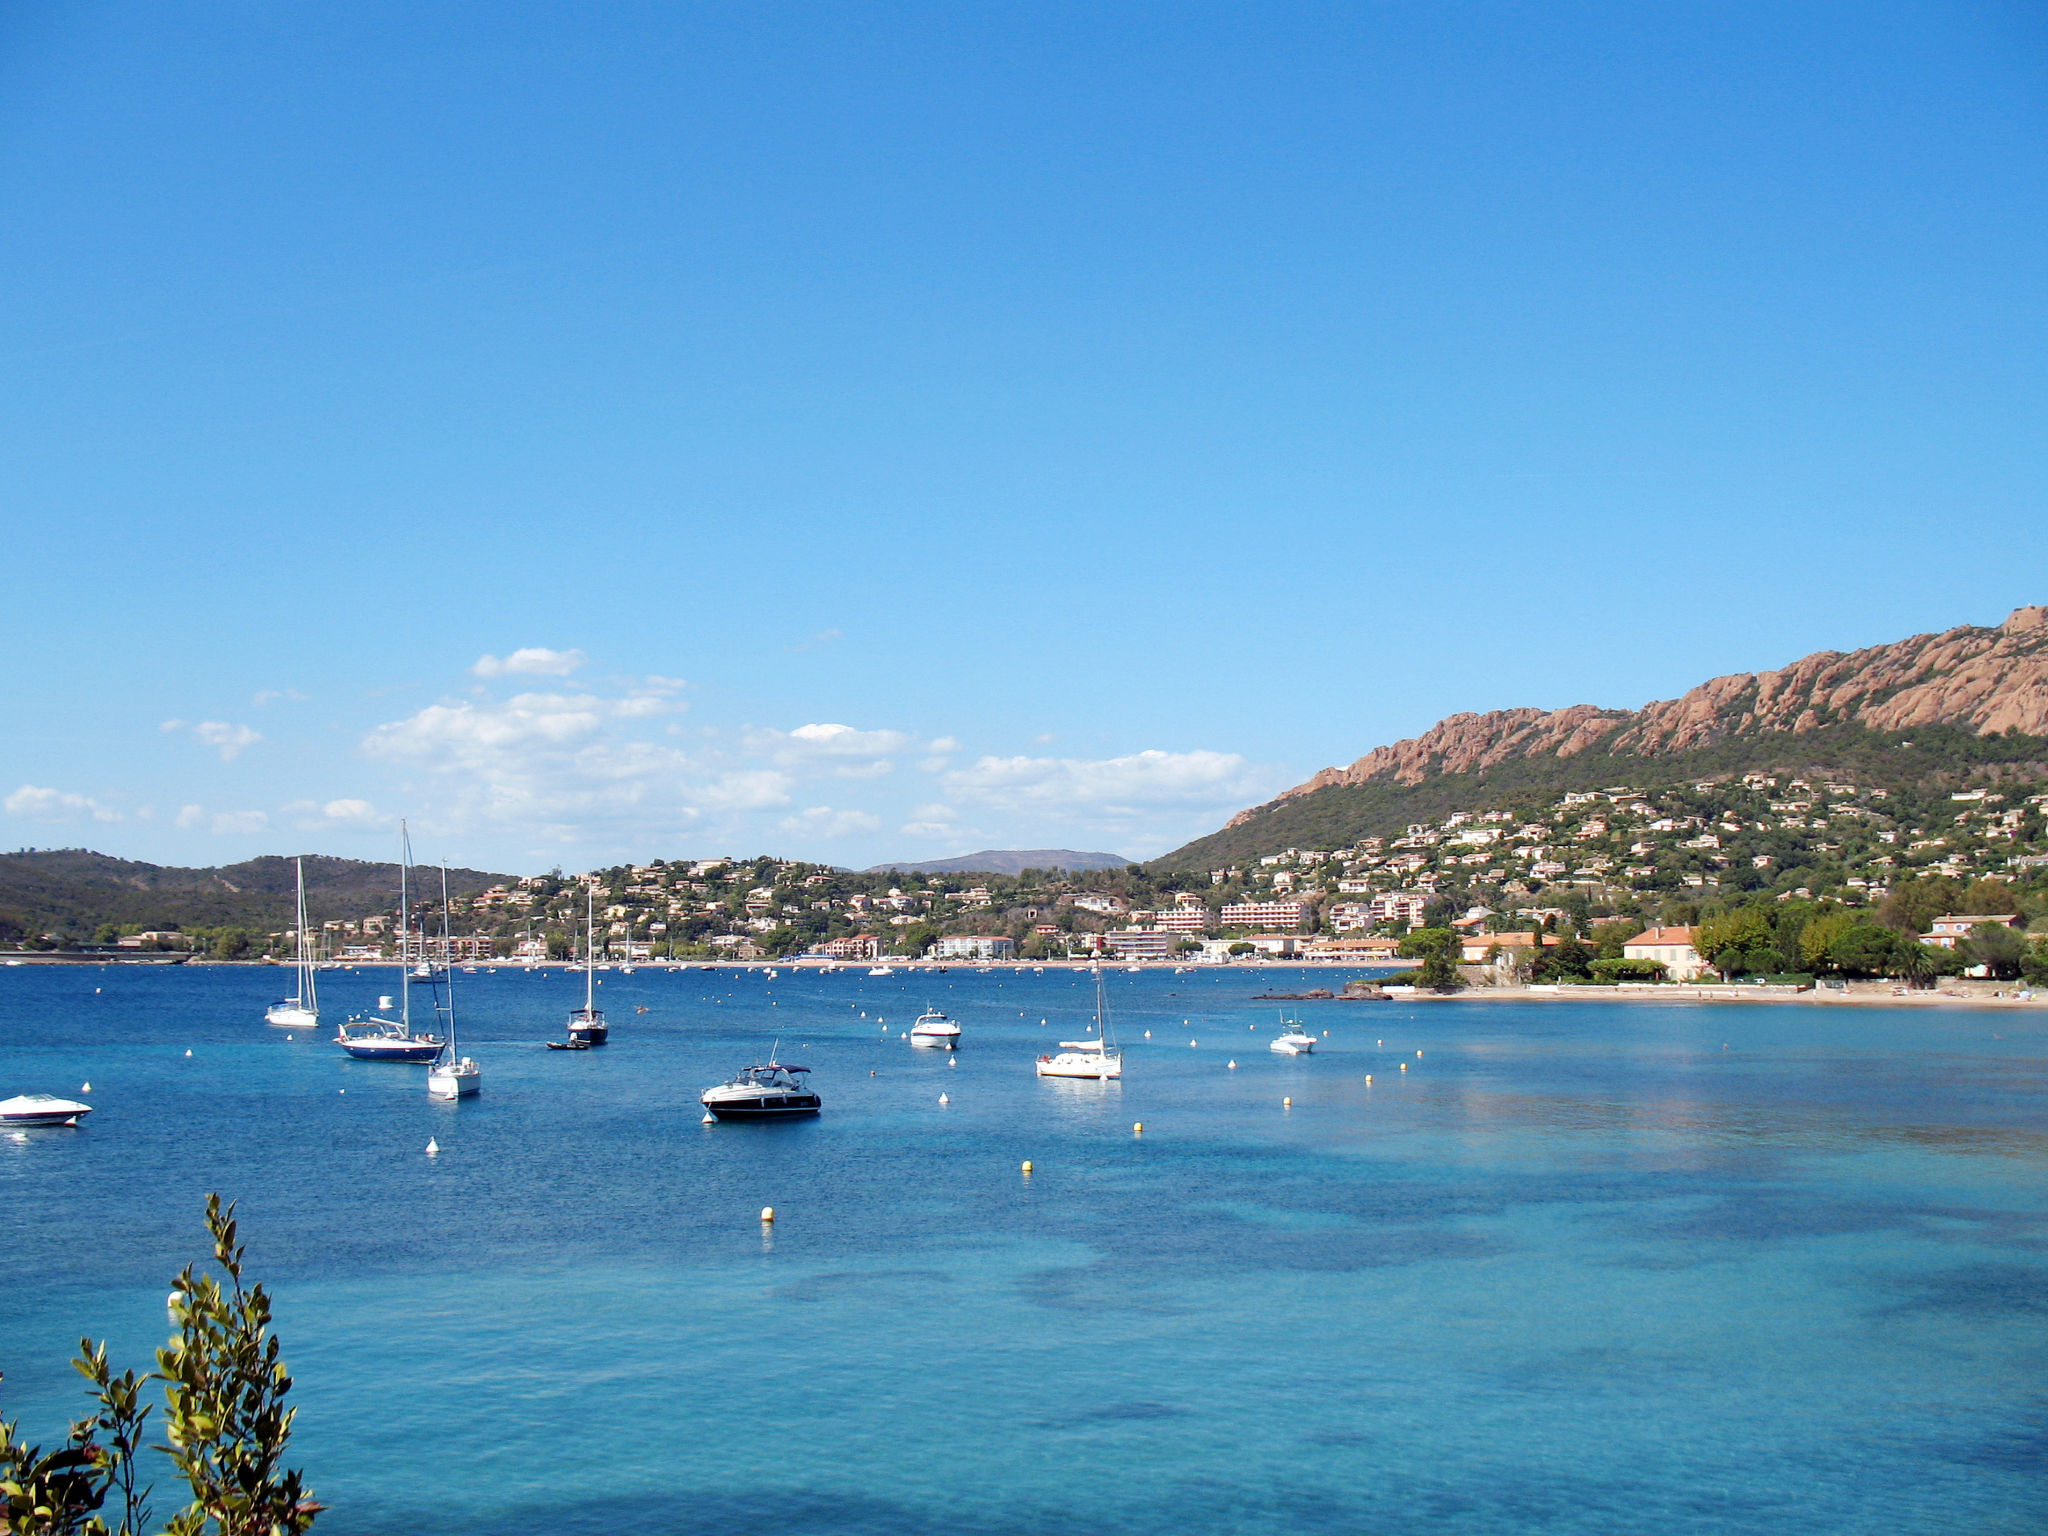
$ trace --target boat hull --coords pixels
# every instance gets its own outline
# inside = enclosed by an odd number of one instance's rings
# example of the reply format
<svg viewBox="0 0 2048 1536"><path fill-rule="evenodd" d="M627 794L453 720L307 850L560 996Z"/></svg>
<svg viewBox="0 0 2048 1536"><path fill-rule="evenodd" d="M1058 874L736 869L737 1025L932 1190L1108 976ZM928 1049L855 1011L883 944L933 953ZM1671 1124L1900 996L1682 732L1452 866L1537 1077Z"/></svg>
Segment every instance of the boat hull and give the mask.
<svg viewBox="0 0 2048 1536"><path fill-rule="evenodd" d="M318 1027L318 1013L293 1004L279 1003L267 1009L264 1016L265 1023L274 1027L294 1029L312 1029Z"/></svg>
<svg viewBox="0 0 2048 1536"><path fill-rule="evenodd" d="M338 1042L354 1059L419 1064L431 1063L441 1052L444 1043L438 1040L367 1040L353 1041L344 1039Z"/></svg>
<svg viewBox="0 0 2048 1536"><path fill-rule="evenodd" d="M26 1128L76 1126L85 1115L91 1114L91 1106L80 1102L37 1096L7 1101L0 1109L0 1128Z"/></svg>
<svg viewBox="0 0 2048 1536"><path fill-rule="evenodd" d="M813 1117L820 1113L821 1103L816 1096L803 1096L808 1102L793 1102L771 1105L756 1101L731 1101L719 1102L707 1099L701 1101L707 1111L720 1121L766 1120Z"/></svg>
<svg viewBox="0 0 2048 1536"><path fill-rule="evenodd" d="M1036 1063L1037 1074L1041 1077L1107 1081L1121 1078L1121 1061L1119 1055L1097 1060L1063 1059L1059 1057L1041 1058Z"/></svg>
<svg viewBox="0 0 2048 1536"><path fill-rule="evenodd" d="M944 1049L958 1049L959 1035L957 1031L949 1033L922 1033L913 1029L909 1037L912 1045Z"/></svg>
<svg viewBox="0 0 2048 1536"><path fill-rule="evenodd" d="M594 1025L572 1025L568 1032L570 1039L589 1046L596 1046L608 1043L608 1026L601 1024Z"/></svg>
<svg viewBox="0 0 2048 1536"><path fill-rule="evenodd" d="M428 1093L431 1098L450 1101L479 1094L482 1075L473 1063L465 1061L461 1067L452 1069L437 1066L430 1070L428 1078Z"/></svg>
<svg viewBox="0 0 2048 1536"><path fill-rule="evenodd" d="M1309 1054L1313 1051L1313 1044L1297 1044L1289 1042L1277 1041L1268 1046L1270 1050L1277 1053L1295 1056Z"/></svg>

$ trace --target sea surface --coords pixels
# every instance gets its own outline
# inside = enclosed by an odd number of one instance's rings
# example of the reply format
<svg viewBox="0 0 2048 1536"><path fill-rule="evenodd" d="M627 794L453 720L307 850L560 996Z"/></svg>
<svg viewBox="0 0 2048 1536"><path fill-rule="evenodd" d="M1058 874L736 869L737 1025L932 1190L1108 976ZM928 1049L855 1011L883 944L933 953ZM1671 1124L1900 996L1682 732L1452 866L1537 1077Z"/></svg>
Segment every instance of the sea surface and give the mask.
<svg viewBox="0 0 2048 1536"><path fill-rule="evenodd" d="M1676 1003L1265 1003L1253 994L1300 984L1288 970L1106 976L1128 1076L1118 1084L1037 1081L1031 1059L1091 1014L1085 973L606 972L613 1044L574 1056L543 1049L583 990L572 972L459 975L463 1044L485 1064L481 1099L432 1104L421 1068L353 1062L328 1041L266 1028L259 1015L286 974L241 968L18 968L0 972L0 1093L93 1090L85 1127L0 1135L0 1411L47 1441L85 1402L65 1361L85 1333L140 1368L164 1336L167 1282L204 1249L204 1193L236 1198L255 1275L270 1287L301 1413L293 1446L337 1536L494 1532L1227 1533L2028 1533L2048 1531L2048 1019L2009 1013ZM812 1123L703 1126L696 1095L780 1042L781 1059L811 1066L827 1110ZM328 1020L395 988L388 970L322 974ZM962 1022L958 1056L913 1048L897 1034L929 1003ZM1304 1060L1266 1049L1284 1006L1325 1040Z"/></svg>

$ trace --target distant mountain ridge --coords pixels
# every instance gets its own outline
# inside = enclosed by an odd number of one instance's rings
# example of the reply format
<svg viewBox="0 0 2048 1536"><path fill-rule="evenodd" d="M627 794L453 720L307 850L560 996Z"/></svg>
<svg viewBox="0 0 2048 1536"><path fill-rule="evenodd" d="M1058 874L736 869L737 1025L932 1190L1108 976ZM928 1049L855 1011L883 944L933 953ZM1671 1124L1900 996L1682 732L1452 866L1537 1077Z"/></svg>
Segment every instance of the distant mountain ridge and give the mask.
<svg viewBox="0 0 2048 1536"><path fill-rule="evenodd" d="M294 863L290 857L267 856L224 867L185 868L121 859L80 848L0 853L0 937L9 940L53 930L87 932L104 923L161 928L239 926L261 933L291 928L295 907ZM315 923L397 908L397 866L308 854L305 859L310 915ZM451 894L470 895L511 877L467 869L448 871ZM416 871L419 894L439 896L439 867Z"/></svg>
<svg viewBox="0 0 2048 1536"><path fill-rule="evenodd" d="M1321 847L1400 830L1403 823L1459 809L1482 785L1496 799L1523 789L1568 788L1774 767L1860 767L1875 782L1895 773L1968 771L2042 756L2048 736L2048 606L2020 607L1998 626L1964 626L1847 653L1817 652L1780 669L1714 678L1677 698L1630 711L1581 704L1558 710L1522 708L1452 715L1417 737L1374 749L1347 766L1326 769L1266 804L1240 812L1222 830L1152 862L1156 868L1192 868L1288 846Z"/></svg>
<svg viewBox="0 0 2048 1536"><path fill-rule="evenodd" d="M915 862L893 862L870 866L864 873L911 872L927 874L954 873L983 873L1015 875L1032 868L1083 871L1126 868L1136 861L1115 854L1057 849L1032 850L989 850L953 858Z"/></svg>

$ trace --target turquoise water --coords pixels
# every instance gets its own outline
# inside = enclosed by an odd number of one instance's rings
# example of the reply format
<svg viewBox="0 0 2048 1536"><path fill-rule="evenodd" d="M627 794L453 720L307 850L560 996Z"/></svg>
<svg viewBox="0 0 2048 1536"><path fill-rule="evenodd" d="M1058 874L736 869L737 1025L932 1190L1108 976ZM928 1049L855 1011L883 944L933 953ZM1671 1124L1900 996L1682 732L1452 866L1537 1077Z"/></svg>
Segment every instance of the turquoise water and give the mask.
<svg viewBox="0 0 2048 1536"><path fill-rule="evenodd" d="M163 1334L166 1281L199 1249L204 1191L239 1197L255 1270L272 1288L302 1411L295 1449L340 1533L544 1531L1099 1532L2037 1532L2048 1527L2048 1021L2008 1014L1618 1003L1293 1005L1327 1041L1307 1060L1270 1054L1273 973L1109 976L1129 1077L1119 1085L1038 1082L1030 1058L1086 1016L1092 984L1078 976L611 974L604 989L616 1043L575 1057L541 1049L581 990L567 974L462 977L466 1041L487 1067L481 1100L430 1104L421 1069L365 1063L260 1024L276 973L18 968L0 974L0 1092L94 1090L88 1127L0 1136L0 1406L47 1438L80 1403L67 1354L86 1331L138 1366ZM827 1100L812 1123L702 1127L695 1095L780 1037ZM929 1000L963 1022L959 1063L893 1038ZM390 973L323 976L329 1008L368 1006Z"/></svg>

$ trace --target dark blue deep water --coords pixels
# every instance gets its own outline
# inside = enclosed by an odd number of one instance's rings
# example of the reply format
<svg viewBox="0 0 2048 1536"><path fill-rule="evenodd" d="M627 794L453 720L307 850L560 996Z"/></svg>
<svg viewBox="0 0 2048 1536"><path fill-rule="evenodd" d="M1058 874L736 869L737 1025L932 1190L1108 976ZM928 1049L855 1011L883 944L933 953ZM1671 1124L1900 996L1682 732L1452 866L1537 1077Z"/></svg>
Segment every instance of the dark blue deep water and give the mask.
<svg viewBox="0 0 2048 1536"><path fill-rule="evenodd" d="M0 1092L94 1090L85 1128L0 1135L0 1409L46 1439L83 1403L65 1360L87 1331L139 1367L163 1335L166 1282L201 1247L204 1192L237 1197L256 1273L271 1286L302 1412L295 1447L338 1535L505 1532L1244 1533L2037 1533L2048 1528L2048 1018L1982 1012L1623 1003L1298 1004L1325 1046L1301 1061L1268 1052L1277 1005L1250 1000L1283 972L1108 977L1129 1073L1120 1085L1038 1082L1030 1059L1087 1015L1085 975L611 973L603 991L616 1043L575 1057L541 1049L581 990L565 973L461 977L466 1039L487 1068L480 1101L430 1104L420 1069L366 1064L259 1022L277 972L23 967L0 972ZM780 1038L828 1101L818 1122L702 1127L695 1095ZM928 1000L964 1023L958 1066L894 1038ZM392 987L388 972L323 975L330 1019Z"/></svg>

